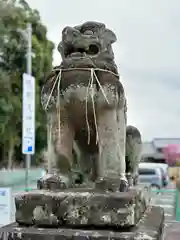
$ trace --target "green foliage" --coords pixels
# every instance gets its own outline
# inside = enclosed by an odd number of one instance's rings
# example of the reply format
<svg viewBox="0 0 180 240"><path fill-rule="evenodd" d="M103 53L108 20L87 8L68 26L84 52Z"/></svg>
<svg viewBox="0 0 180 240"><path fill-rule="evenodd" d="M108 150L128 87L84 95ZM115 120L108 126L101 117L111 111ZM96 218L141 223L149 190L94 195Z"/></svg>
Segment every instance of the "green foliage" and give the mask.
<svg viewBox="0 0 180 240"><path fill-rule="evenodd" d="M40 99L40 87L45 77L52 69L52 59L54 44L47 39L47 28L42 24L40 16L37 10L31 9L26 1L22 0L19 1L15 0L1 0L0 3L0 137L0 161L10 162L10 155L13 155L13 161L22 161L21 147L22 123L22 75L26 70L26 56L27 42L25 38L22 34L22 30L26 30L27 23L32 23L32 50L34 56L32 60L32 74L36 79L36 154L35 158L37 161L41 151L46 145L46 119L45 114L41 108ZM14 154L9 155L10 152Z"/></svg>

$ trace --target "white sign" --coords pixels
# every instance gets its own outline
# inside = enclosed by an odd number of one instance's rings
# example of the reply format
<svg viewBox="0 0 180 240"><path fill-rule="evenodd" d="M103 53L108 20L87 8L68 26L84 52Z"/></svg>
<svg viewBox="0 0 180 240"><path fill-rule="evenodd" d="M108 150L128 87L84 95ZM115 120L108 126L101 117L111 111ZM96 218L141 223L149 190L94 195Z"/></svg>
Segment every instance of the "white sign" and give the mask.
<svg viewBox="0 0 180 240"><path fill-rule="evenodd" d="M12 195L11 188L0 188L0 227L4 226L5 225L10 224L12 221Z"/></svg>
<svg viewBox="0 0 180 240"><path fill-rule="evenodd" d="M31 155L35 153L35 78L32 76L25 73L23 75L23 127L22 131L23 133L22 150L23 154L31 154Z"/></svg>

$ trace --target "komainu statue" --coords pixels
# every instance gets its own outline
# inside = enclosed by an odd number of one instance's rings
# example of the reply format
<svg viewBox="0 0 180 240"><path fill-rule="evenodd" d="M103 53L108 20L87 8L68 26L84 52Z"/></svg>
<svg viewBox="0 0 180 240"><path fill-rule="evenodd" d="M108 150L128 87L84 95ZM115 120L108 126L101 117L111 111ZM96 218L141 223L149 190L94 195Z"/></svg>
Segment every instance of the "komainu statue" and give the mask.
<svg viewBox="0 0 180 240"><path fill-rule="evenodd" d="M137 181L137 172L141 149L141 135L136 127L126 126L126 111L127 107L125 94L114 59L114 54L112 49L112 45L116 40L116 35L102 23L94 22L87 22L81 25L73 27L65 27L62 33L62 41L58 44L58 49L62 57L62 61L60 65L54 68L44 85L41 96L43 108L46 110L51 131L51 140L52 149L51 159L53 176L48 176L52 181L52 177L56 178L61 182L64 187L72 186L73 182L73 169L73 147L75 143L81 152L81 156L78 163L83 175L94 181L96 187L101 187L106 188L111 191L117 190L122 191L127 191L128 187ZM69 178L68 182L58 179L60 175ZM128 183L126 173L129 177L129 185ZM48 177L45 181L48 182Z"/></svg>
<svg viewBox="0 0 180 240"><path fill-rule="evenodd" d="M61 54L62 60L61 64L53 69L42 89L42 105L47 113L48 125L48 147L51 152L48 163L52 163L49 173L37 181L38 189L16 195L15 199L16 211L16 223L3 229L4 238L9 240L42 239L95 239L116 240L127 239L161 239L164 217L164 211L159 207L150 205L151 194L150 187L144 184L138 183L138 166L141 150L141 134L135 127L127 126L127 106L124 89L119 77L113 54L112 45L116 40L115 34L102 23L92 22L87 22L79 26L65 28L62 33L62 40L59 44L58 48Z"/></svg>

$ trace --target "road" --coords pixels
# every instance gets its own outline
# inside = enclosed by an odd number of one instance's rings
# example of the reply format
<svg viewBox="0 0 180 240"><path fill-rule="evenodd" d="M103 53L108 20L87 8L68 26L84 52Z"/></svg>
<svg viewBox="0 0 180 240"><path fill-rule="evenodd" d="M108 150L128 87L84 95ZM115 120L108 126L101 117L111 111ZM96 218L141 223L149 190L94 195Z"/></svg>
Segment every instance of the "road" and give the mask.
<svg viewBox="0 0 180 240"><path fill-rule="evenodd" d="M152 200L151 204L154 205L160 206L164 208L165 212L165 220L168 221L175 220L175 184L171 182L168 186L159 193L158 194L155 192L152 193Z"/></svg>
<svg viewBox="0 0 180 240"><path fill-rule="evenodd" d="M170 193L167 189L167 191L166 192L165 188L163 192L158 194L156 193L152 193L152 200L151 204L154 205L163 207L165 211L165 220L168 221L175 220L175 193L172 189Z"/></svg>

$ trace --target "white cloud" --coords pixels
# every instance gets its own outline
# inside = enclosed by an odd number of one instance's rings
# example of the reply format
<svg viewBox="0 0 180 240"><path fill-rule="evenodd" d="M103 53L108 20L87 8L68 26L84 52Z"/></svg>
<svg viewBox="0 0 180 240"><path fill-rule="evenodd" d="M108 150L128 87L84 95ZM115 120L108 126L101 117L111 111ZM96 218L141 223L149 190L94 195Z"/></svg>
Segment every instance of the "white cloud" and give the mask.
<svg viewBox="0 0 180 240"><path fill-rule="evenodd" d="M28 0L29 4L34 8L39 9L43 21L48 28L48 37L57 44L60 41L62 28L68 25L75 25L88 20L101 21L116 32L119 41L114 46L116 61L120 67L120 73L123 78L123 82L127 93L129 109L128 111L129 123L134 124L139 127L143 134L144 139L150 139L154 137L180 137L180 126L179 122L180 116L180 109L179 105L180 99L180 86L179 82L180 74L179 66L180 58L180 49L179 45L180 41L180 1L178 0L118 0L109 1L95 0L80 0L76 1L68 0L65 1L53 0L53 4L51 0ZM54 56L56 65L60 63L60 54L56 51Z"/></svg>
<svg viewBox="0 0 180 240"><path fill-rule="evenodd" d="M148 79L148 83L145 79L139 80L141 79L132 78L132 82L136 82L136 86L132 86L128 80L124 85L127 93L129 105L128 109L129 109L128 115L130 124L134 124L141 129L144 138L150 139L153 137L176 137L180 136L179 120L180 114L180 109L178 105L180 98L180 89L173 90L167 85L162 86L161 81L152 79Z"/></svg>

